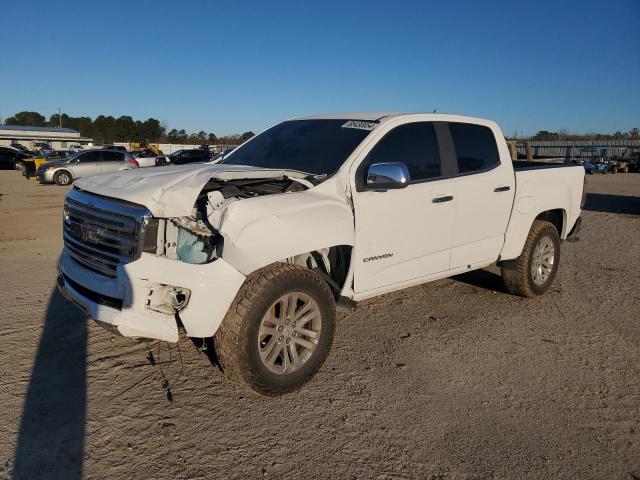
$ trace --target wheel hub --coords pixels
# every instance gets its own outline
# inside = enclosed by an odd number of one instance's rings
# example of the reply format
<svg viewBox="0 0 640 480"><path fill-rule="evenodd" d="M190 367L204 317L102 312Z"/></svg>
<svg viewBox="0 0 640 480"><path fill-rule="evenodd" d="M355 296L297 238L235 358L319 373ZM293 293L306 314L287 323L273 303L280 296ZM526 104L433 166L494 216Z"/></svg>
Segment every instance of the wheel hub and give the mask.
<svg viewBox="0 0 640 480"><path fill-rule="evenodd" d="M272 372L281 375L288 374L300 368L315 352L320 337L322 321L319 308L316 302L308 295L301 292L290 292L277 299L265 313L261 321L258 336L258 349L260 358L264 366Z"/></svg>
<svg viewBox="0 0 640 480"><path fill-rule="evenodd" d="M531 276L535 284L540 286L545 284L549 278L553 269L555 257L555 246L551 238L547 236L542 236L536 245L533 252L531 264Z"/></svg>

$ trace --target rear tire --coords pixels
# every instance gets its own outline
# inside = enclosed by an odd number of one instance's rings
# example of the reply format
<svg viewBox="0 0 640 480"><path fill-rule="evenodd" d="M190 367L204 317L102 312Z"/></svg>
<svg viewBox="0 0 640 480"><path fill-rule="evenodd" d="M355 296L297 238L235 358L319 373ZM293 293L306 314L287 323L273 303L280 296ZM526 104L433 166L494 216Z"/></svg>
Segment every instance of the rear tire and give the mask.
<svg viewBox="0 0 640 480"><path fill-rule="evenodd" d="M214 344L220 365L225 375L232 381L261 395L276 396L292 392L300 388L311 379L322 366L327 357L332 344L335 328L335 300L329 287L322 277L308 269L291 264L275 263L251 274L239 291L214 338Z"/></svg>
<svg viewBox="0 0 640 480"><path fill-rule="evenodd" d="M550 287L556 275L560 258L560 238L555 226L551 222L540 220L535 220L531 228L520 256L516 259L503 262L501 266L502 277L505 287L510 293L526 297L533 297L544 294Z"/></svg>
<svg viewBox="0 0 640 480"><path fill-rule="evenodd" d="M53 179L56 184L62 186L66 186L72 183L73 179L71 173L65 170L60 170L54 174Z"/></svg>

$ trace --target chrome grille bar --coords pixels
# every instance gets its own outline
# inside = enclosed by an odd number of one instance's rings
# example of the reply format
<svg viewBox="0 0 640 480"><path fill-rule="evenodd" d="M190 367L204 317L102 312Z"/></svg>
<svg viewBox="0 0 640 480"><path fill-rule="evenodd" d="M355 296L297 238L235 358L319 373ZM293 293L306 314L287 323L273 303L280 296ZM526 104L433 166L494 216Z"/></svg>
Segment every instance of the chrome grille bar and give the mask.
<svg viewBox="0 0 640 480"><path fill-rule="evenodd" d="M143 227L151 216L147 209L141 206L72 189L67 195L64 212L63 231L65 249L72 258L81 265L104 276L116 277L117 267L137 259L141 255Z"/></svg>

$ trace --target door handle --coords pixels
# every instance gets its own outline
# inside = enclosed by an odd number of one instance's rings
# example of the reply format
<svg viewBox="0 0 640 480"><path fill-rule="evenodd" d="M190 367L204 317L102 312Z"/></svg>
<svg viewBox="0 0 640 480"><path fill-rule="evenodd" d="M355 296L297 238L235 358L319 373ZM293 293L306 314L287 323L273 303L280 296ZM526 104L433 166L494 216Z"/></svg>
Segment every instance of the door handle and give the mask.
<svg viewBox="0 0 640 480"><path fill-rule="evenodd" d="M510 186L500 186L495 188L494 187L494 192L503 192L508 191L510 190Z"/></svg>
<svg viewBox="0 0 640 480"><path fill-rule="evenodd" d="M432 199L432 203L442 203L451 201L455 198L451 195L444 195L446 196L442 196L436 197Z"/></svg>

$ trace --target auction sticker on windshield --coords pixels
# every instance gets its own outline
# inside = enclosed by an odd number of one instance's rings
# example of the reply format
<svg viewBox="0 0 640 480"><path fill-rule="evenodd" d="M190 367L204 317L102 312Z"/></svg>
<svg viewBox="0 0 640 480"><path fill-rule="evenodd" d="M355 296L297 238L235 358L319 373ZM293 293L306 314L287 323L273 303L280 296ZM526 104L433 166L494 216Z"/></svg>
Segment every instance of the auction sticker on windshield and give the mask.
<svg viewBox="0 0 640 480"><path fill-rule="evenodd" d="M378 124L379 123L373 122L360 121L354 120L352 120L347 122L340 127L345 128L352 128L366 130L373 130Z"/></svg>

